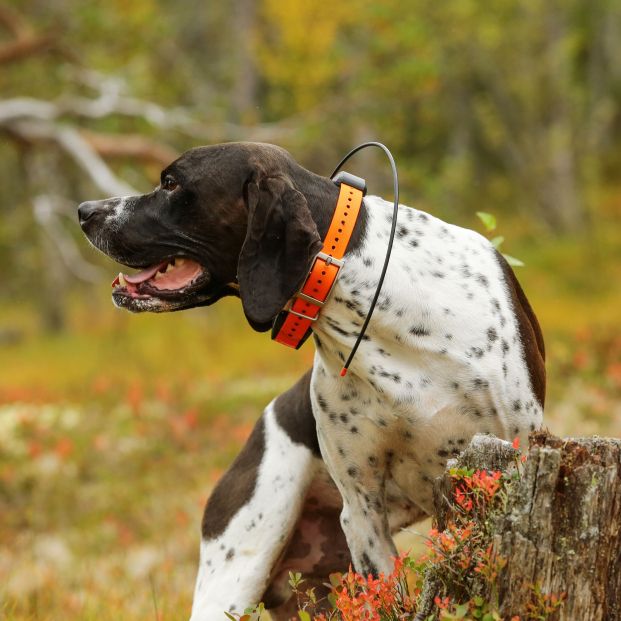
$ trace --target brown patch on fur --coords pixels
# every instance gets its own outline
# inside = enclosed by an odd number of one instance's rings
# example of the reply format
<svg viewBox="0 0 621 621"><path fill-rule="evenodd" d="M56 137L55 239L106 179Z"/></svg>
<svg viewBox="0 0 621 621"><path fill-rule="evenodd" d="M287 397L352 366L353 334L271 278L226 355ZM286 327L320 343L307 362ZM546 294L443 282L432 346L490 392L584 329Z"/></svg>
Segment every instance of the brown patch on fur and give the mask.
<svg viewBox="0 0 621 621"><path fill-rule="evenodd" d="M202 520L202 535L204 540L214 539L222 534L233 517L249 500L253 495L256 485L258 470L265 450L264 421L262 416L257 423L247 443L232 465L220 480L208 500Z"/></svg>
<svg viewBox="0 0 621 621"><path fill-rule="evenodd" d="M310 396L310 382L312 370L308 370L294 386L277 398L274 407L277 423L287 434L293 442L304 445L312 451L315 456L320 457L320 452L316 429L316 423L312 411Z"/></svg>
<svg viewBox="0 0 621 621"><path fill-rule="evenodd" d="M522 345L532 387L541 406L544 407L546 382L545 357L545 350L542 332L537 319L513 271L505 259L499 252L495 251L497 259L503 272L505 281L508 287L511 296L514 312L517 319Z"/></svg>

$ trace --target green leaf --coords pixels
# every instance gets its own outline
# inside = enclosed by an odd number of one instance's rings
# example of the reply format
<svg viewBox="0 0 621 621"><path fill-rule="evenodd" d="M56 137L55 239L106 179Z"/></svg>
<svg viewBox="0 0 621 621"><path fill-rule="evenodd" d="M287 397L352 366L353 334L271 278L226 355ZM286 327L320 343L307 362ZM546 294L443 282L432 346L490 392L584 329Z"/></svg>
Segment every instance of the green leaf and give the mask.
<svg viewBox="0 0 621 621"><path fill-rule="evenodd" d="M478 607L482 607L484 603L484 599L480 596L475 596L473 599L474 604Z"/></svg>
<svg viewBox="0 0 621 621"><path fill-rule="evenodd" d="M504 257L511 266L516 266L520 267L525 265L522 261L510 255L502 253Z"/></svg>
<svg viewBox="0 0 621 621"><path fill-rule="evenodd" d="M305 580L302 578L302 574L299 572L295 572L289 571L289 580L288 582L292 589L296 590Z"/></svg>
<svg viewBox="0 0 621 621"><path fill-rule="evenodd" d="M235 617L234 617L229 613L225 611L224 613L227 618L233 621L237 621Z"/></svg>
<svg viewBox="0 0 621 621"><path fill-rule="evenodd" d="M496 236L490 240L491 244L495 247L494 248L498 249L504 241L506 237L502 236Z"/></svg>
<svg viewBox="0 0 621 621"><path fill-rule="evenodd" d="M300 621L311 621L311 618L308 612L301 610L300 611L299 609L298 614Z"/></svg>
<svg viewBox="0 0 621 621"><path fill-rule="evenodd" d="M332 587L337 587L341 584L342 580L342 574L337 572L329 575L329 580Z"/></svg>
<svg viewBox="0 0 621 621"><path fill-rule="evenodd" d="M497 223L496 222L496 217L492 214L480 211L475 213L482 222L488 232L493 231L496 227Z"/></svg>
<svg viewBox="0 0 621 621"><path fill-rule="evenodd" d="M468 612L469 607L467 603L466 604L462 604L455 607L454 618L458 619L462 619L465 618Z"/></svg>

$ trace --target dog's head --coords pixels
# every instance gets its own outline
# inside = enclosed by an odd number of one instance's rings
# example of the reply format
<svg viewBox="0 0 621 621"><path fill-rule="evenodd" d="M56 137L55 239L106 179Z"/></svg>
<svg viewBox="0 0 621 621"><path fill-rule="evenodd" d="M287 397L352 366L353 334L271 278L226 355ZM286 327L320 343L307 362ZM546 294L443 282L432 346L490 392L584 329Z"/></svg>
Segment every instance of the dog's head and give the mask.
<svg viewBox="0 0 621 621"><path fill-rule="evenodd" d="M113 299L116 305L134 311L164 312L211 304L228 294L240 296L248 322L257 330L268 330L273 319L303 282L314 257L322 245L317 223L323 228L320 204L334 204L337 190L329 180L312 174L296 164L286 151L271 145L248 143L230 143L189 150L162 171L160 185L148 194L86 202L79 206L80 226L94 246L121 264L141 271L132 275L119 274L113 283ZM309 201L314 204L312 215Z"/></svg>

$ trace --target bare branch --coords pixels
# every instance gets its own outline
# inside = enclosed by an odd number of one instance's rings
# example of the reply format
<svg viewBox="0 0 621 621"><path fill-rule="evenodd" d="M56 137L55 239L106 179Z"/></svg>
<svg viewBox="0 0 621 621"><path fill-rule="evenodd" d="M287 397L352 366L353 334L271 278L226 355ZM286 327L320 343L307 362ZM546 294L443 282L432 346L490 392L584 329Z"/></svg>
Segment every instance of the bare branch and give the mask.
<svg viewBox="0 0 621 621"><path fill-rule="evenodd" d="M67 269L76 277L86 282L99 282L102 272L100 268L83 259L73 239L66 231L58 219L58 211L61 204L70 202L58 197L47 195L38 195L33 200L33 213L35 220L42 228L57 249Z"/></svg>
<svg viewBox="0 0 621 621"><path fill-rule="evenodd" d="M179 156L178 152L168 146L136 134L113 135L97 133L81 129L80 134L99 155L105 158L132 158L157 164L163 168Z"/></svg>
<svg viewBox="0 0 621 621"><path fill-rule="evenodd" d="M78 130L65 126L60 126L44 121L26 121L22 120L11 124L9 130L28 141L53 141L73 159L76 164L84 171L105 195L126 195L137 194L136 190L118 178L91 146L80 134Z"/></svg>
<svg viewBox="0 0 621 621"><path fill-rule="evenodd" d="M6 6L0 5L0 24L13 35L15 39L28 37L34 35L32 28L29 23L24 20L19 14L13 11Z"/></svg>
<svg viewBox="0 0 621 621"><path fill-rule="evenodd" d="M54 45L56 37L50 33L36 34L27 22L16 13L4 6L0 6L0 24L13 35L14 39L0 46L0 65L18 60L30 55L35 54L42 50Z"/></svg>

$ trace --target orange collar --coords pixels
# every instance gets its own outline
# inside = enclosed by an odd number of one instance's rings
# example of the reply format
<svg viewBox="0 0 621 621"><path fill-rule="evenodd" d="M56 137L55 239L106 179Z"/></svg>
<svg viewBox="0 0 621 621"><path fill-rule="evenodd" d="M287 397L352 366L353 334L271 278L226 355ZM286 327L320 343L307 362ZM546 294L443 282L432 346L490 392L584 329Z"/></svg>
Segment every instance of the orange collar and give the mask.
<svg viewBox="0 0 621 621"><path fill-rule="evenodd" d="M344 263L343 259L358 217L363 198L366 193L366 185L365 180L345 172L340 172L333 180L340 188L339 195L333 217L321 250L316 256L303 286L276 318L272 330L272 339L289 347L299 349L312 332L312 327L331 292Z"/></svg>

